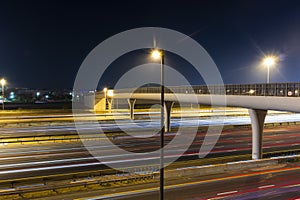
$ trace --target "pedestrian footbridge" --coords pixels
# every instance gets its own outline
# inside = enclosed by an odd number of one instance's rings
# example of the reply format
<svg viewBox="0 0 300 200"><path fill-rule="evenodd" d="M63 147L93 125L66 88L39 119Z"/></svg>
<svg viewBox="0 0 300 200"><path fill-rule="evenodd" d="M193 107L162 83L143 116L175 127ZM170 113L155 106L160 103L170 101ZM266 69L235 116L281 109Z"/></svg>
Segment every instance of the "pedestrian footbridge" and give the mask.
<svg viewBox="0 0 300 200"><path fill-rule="evenodd" d="M194 103L202 105L224 106L248 108L252 125L252 159L258 159L262 158L262 142L264 122L268 110L300 112L300 83L272 83L270 84L235 84L225 85L193 86L179 86L165 87L164 91L165 119L165 127L166 131L170 131L170 114L174 102L187 103ZM114 99L127 99L128 101L130 112L130 118L134 120L134 109L136 100L144 100L159 101L161 97L161 87L142 87L135 89L118 89L113 91L113 95L108 95L104 92L97 92L95 96L95 109L106 109L107 105L110 107Z"/></svg>

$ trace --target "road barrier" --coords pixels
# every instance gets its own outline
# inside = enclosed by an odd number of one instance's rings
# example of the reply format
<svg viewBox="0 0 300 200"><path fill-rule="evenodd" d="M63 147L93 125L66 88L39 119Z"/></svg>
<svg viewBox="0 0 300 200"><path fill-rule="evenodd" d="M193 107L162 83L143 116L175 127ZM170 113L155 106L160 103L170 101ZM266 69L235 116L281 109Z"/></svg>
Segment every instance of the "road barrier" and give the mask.
<svg viewBox="0 0 300 200"><path fill-rule="evenodd" d="M148 182L154 180L154 174L141 175L135 174L133 175L125 175L121 176L111 175L97 177L79 178L75 178L71 180L58 182L49 182L47 183L42 181L38 183L33 184L21 185L14 184L13 187L0 188L0 199L10 199L31 198L46 196L52 194L59 194L68 193L74 191L82 191L87 190L92 188L95 189L99 189L107 187L114 185L133 184L143 182Z"/></svg>
<svg viewBox="0 0 300 200"><path fill-rule="evenodd" d="M235 162L231 162L224 164L211 165L201 166L187 167L183 168L179 168L171 170L166 170L165 173L165 178L174 179L172 178L188 177L201 176L219 174L238 171L253 169L255 168L268 167L276 166L276 165L289 162L296 162L300 160L300 155L290 155L292 156L287 156L275 157L267 159L255 160L241 161ZM160 174L156 173L156 178L158 178Z"/></svg>

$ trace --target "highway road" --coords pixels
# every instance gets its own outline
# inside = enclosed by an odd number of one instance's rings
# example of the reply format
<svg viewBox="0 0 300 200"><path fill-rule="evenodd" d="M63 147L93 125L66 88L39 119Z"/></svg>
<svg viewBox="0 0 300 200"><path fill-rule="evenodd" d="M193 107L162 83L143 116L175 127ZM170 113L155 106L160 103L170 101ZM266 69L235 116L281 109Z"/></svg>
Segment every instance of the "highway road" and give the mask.
<svg viewBox="0 0 300 200"><path fill-rule="evenodd" d="M62 121L64 123L57 125L58 124L42 125L29 125L29 127L20 127L19 125L22 119L17 118L13 117L12 120L17 120L12 123L5 120L11 120L11 118L7 119L7 118L0 119L1 123L5 123L11 126L7 127L1 127L0 130L1 134L0 137L9 137L17 135L24 136L32 136L35 134L39 134L39 135L51 132L60 132L71 131L76 132L76 128L73 122L65 122L64 117L69 120L70 119L74 119L69 115L59 115L59 118L54 117L58 115L52 115L50 116L39 116L35 117L31 116L22 116L26 119L32 120L33 119L41 120L42 119L50 121L54 119L58 121ZM206 116L196 117L193 113L191 117L175 118L171 118L171 124L172 128L181 127L209 126L210 125L214 126L223 125L245 125L250 124L250 116L237 116L233 115L225 116L220 115L212 116ZM101 126L103 130L108 131L110 130L115 131L121 129L125 131L127 130L138 129L140 132L140 129L147 130L156 129L160 126L160 121L157 116L151 117L151 120L131 120L125 119L117 120L115 124L112 120L106 121L101 121ZM266 116L266 123L300 122L300 114L292 113L287 113L281 114L274 113L276 114L270 114ZM95 126L87 121L79 122L77 124L81 124L80 128L88 132L95 130ZM210 113L211 114L218 114L218 112ZM239 113L234 112L235 115Z"/></svg>
<svg viewBox="0 0 300 200"><path fill-rule="evenodd" d="M13 144L5 145L5 148L0 148L0 180L4 180L8 178L15 178L45 175L50 174L65 173L88 170L104 169L104 166L88 152L80 142L67 142L63 143L48 143L24 145L20 144ZM219 157L233 155L242 155L251 152L251 130L242 129L240 130L224 130L218 142L208 157ZM273 151L283 149L300 149L300 126L292 126L286 127L266 129L264 139L264 151ZM119 136L112 140L116 145L129 151L138 152L150 152L158 148L159 144L159 137L145 138L136 138L125 136ZM127 160L130 164L138 169L143 162L137 158L136 153L134 157L122 155L118 156L111 150L111 146L100 145L98 146L92 146L95 150L104 152L107 156L106 161L111 162ZM204 137L205 132L198 132L197 136L189 149L182 158L182 160L194 159L198 158L198 153ZM172 147L165 152L166 156L177 156L177 152L181 145ZM169 133L165 136L167 144L174 137L174 133ZM154 159L158 162L158 157L148 157L148 159ZM180 134L189 134L188 129L187 131ZM141 133L137 132L135 136L137 136ZM150 170L156 170L155 168Z"/></svg>
<svg viewBox="0 0 300 200"><path fill-rule="evenodd" d="M181 180L181 183L166 183L165 192L165 200L197 200L212 199L235 200L275 200L273 199L280 200L295 199L300 198L300 166L293 166L284 168L260 171L259 172L249 171L247 173L230 175L228 176L213 178L206 180L199 180L195 179L189 180ZM158 199L158 187L139 188L135 188L135 190L130 190L123 192L117 192L109 194L97 195L90 194L85 197L80 198L81 200L112 199L149 200ZM85 195L78 195L79 197Z"/></svg>
<svg viewBox="0 0 300 200"><path fill-rule="evenodd" d="M80 141L49 142L42 143L26 143L22 144L1 142L0 153L0 181L23 178L72 173L95 170L108 169L96 159L103 161L103 157L94 158ZM110 144L90 146L95 152L99 151L104 154L106 163L124 162L131 166L131 172L145 170L143 159L154 160L158 165L159 161L159 156L148 153L158 149L159 145L159 136L155 135L149 138L145 138L145 135L150 135L159 125L159 119L154 117L154 121L144 120L121 120L118 125L110 121L102 121L101 125L105 132L110 134L111 141L116 145L130 152L138 152L141 154L127 155L119 155L112 149ZM216 145L207 157L214 158L220 158L224 156L243 155L251 152L251 130L242 128L244 129L224 129L219 140ZM300 126L290 126L288 127L279 127L266 129L264 137L264 151L272 152L276 150L300 149ZM58 135L72 135L76 134L76 128L73 123L68 122L60 125L55 125L23 127L13 126L9 128L0 128L1 138L19 137L44 136L49 134ZM198 118L172 119L172 128L183 127L182 131L178 134L189 136L191 127L214 125L219 125L224 121L219 118L202 117ZM199 130L191 146L184 154L180 160L189 160L198 158L199 150L206 133L205 130ZM273 114L268 116L267 121L271 123L274 122L300 121L300 116L296 114ZM225 125L240 125L249 124L249 117L243 116L228 116L224 118ZM81 130L88 135L98 135L92 140L97 140L101 142L105 136L97 134L95 127L87 122L82 122ZM172 146L164 152L167 160L178 155L178 150L184 147L180 144ZM175 132L166 133L166 144L174 138ZM123 134L120 130L129 130L134 132L134 137ZM157 166L147 166L146 170L153 171L157 171ZM8 187L5 184L3 188ZM0 191L2 187L0 183Z"/></svg>

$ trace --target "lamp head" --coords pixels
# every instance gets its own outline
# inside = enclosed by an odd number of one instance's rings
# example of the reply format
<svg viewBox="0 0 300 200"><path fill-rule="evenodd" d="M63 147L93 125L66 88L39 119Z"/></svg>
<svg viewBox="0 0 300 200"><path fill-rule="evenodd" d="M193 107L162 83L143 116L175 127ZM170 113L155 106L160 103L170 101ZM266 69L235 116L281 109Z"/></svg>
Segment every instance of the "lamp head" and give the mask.
<svg viewBox="0 0 300 200"><path fill-rule="evenodd" d="M2 86L6 84L6 81L3 77L0 81L0 82Z"/></svg>
<svg viewBox="0 0 300 200"><path fill-rule="evenodd" d="M107 93L108 98L109 97L113 97L114 95L114 90L108 90Z"/></svg>
<svg viewBox="0 0 300 200"><path fill-rule="evenodd" d="M276 62L277 58L273 56L268 56L264 58L263 63L264 65L269 66L273 66Z"/></svg>
<svg viewBox="0 0 300 200"><path fill-rule="evenodd" d="M162 55L162 52L156 49L151 52L151 57L155 60L161 59Z"/></svg>

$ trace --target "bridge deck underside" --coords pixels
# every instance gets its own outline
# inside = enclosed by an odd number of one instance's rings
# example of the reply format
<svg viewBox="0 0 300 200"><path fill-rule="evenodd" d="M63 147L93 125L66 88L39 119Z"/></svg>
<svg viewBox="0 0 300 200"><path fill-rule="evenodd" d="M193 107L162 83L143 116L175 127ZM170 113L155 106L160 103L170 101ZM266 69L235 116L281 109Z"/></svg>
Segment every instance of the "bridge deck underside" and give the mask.
<svg viewBox="0 0 300 200"><path fill-rule="evenodd" d="M165 96L165 100L168 101L187 103L197 103L205 105L222 106L239 107L255 109L266 110L291 111L289 112L300 112L300 98L296 97L288 97L266 96L250 96L228 95L214 95L192 94L170 94L166 93ZM118 93L120 94L115 94L113 98L134 99L155 100L160 101L160 93L145 93L147 94L137 93L133 94L127 93Z"/></svg>

